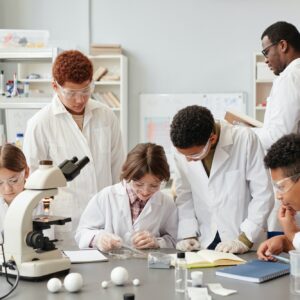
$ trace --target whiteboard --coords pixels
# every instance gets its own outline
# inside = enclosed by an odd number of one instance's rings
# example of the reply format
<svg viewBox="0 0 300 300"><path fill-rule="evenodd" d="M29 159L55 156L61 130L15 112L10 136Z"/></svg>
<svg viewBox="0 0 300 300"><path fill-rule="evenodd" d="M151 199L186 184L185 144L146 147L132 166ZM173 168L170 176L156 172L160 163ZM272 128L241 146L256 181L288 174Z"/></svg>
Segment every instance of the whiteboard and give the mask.
<svg viewBox="0 0 300 300"><path fill-rule="evenodd" d="M246 114L246 101L245 93L193 93L187 94L140 94L140 142L152 142L163 146L165 150L172 173L174 169L173 154L174 150L170 138L170 124L175 114L181 109L187 106L194 105L198 105L206 107L211 111L215 119L223 120L227 109L231 109Z"/></svg>

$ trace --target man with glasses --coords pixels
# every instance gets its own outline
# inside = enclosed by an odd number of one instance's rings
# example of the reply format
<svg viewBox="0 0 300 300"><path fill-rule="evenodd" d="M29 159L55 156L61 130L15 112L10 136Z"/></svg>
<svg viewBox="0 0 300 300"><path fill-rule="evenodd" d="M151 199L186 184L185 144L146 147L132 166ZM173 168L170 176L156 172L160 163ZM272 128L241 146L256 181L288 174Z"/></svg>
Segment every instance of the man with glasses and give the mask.
<svg viewBox="0 0 300 300"><path fill-rule="evenodd" d="M266 169L261 166L264 154L263 149L256 135L249 129L245 127L233 126L224 122L215 122L211 112L204 107L193 105L180 110L174 117L171 126L171 141L176 148L175 159L175 183L179 221L178 228L178 238L177 249L184 251L196 250L201 247L225 252L240 253L247 252L258 239L266 228L266 220L273 206L273 194L269 175Z"/></svg>
<svg viewBox="0 0 300 300"><path fill-rule="evenodd" d="M300 33L294 25L286 22L276 22L267 28L263 33L261 37L263 50L261 51L265 57L265 62L273 73L278 76L274 81L270 95L267 100L267 103L263 127L254 129L260 140L265 150L269 149L274 142L284 135L292 133L300 133Z"/></svg>
<svg viewBox="0 0 300 300"><path fill-rule="evenodd" d="M261 244L257 252L259 258L265 260L275 260L272 255L274 255L294 249L300 250L300 229L296 222L295 216L297 211L300 211L300 134L291 134L283 137L270 147L264 160L266 167L270 169L273 184L277 199L279 200L281 205L278 214L278 218L284 232L284 235L279 235L267 240Z"/></svg>
<svg viewBox="0 0 300 300"><path fill-rule="evenodd" d="M47 159L52 160L54 165L58 165L67 158L88 156L90 160L89 164L82 170L80 176L68 184L67 188L61 188L59 194L51 203L51 212L56 215L72 216L72 224L68 223L64 226L56 226L56 236L60 239L58 230L69 231L69 237L73 239L74 234L70 232L76 230L80 216L90 199L103 188L118 182L124 155L123 147L118 119L109 108L90 98L94 88L92 79L93 73L92 64L88 58L79 51L70 50L64 52L57 56L52 68L53 80L52 84L55 94L51 103L37 113L28 123L24 141L24 150L31 172L38 168L39 161Z"/></svg>
<svg viewBox="0 0 300 300"><path fill-rule="evenodd" d="M294 133L300 133L300 33L294 25L286 22L276 22L267 28L263 33L261 37L263 50L261 51L265 57L265 62L277 77L274 81L269 97L267 99L267 104L265 114L263 127L254 129L266 151L281 137L287 134ZM268 230L272 232L281 230L277 218L278 207L276 204L268 220Z"/></svg>

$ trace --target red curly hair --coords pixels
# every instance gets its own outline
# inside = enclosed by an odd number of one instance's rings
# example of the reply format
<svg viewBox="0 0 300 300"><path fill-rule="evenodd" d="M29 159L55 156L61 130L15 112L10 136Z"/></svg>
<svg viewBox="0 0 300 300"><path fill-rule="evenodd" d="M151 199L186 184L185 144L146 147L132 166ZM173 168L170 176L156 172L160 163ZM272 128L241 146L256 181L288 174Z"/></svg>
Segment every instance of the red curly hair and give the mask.
<svg viewBox="0 0 300 300"><path fill-rule="evenodd" d="M91 81L93 74L93 67L91 61L83 54L79 51L75 50L69 50L63 52L57 56L53 65L52 69L52 73L53 77L58 83L58 84L62 85L66 82L78 83L79 84L84 82L88 80Z"/></svg>

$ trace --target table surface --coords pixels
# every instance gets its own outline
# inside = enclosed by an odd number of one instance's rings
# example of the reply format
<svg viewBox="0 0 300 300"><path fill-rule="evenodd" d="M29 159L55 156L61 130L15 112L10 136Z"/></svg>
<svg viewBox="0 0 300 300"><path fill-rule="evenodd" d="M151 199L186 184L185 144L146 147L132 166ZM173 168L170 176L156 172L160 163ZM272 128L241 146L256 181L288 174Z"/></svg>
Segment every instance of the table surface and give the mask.
<svg viewBox="0 0 300 300"><path fill-rule="evenodd" d="M40 299L55 300L84 299L123 300L123 293L135 293L135 300L166 300L170 299L175 300L188 299L182 294L175 293L174 286L174 269L148 269L146 260L137 258L132 258L127 260L111 259L107 262L90 263L82 264L72 264L70 272L78 272L82 274L84 281L84 285L81 291L77 293L69 293L63 289L59 293L53 294L48 291L46 285L48 281L36 282L32 282L20 281L17 289L6 299ZM298 299L300 298L289 293L289 284L290 276L285 276L260 284L226 278L214 275L217 268L202 268L198 270L204 271L204 284L211 283L221 283L225 288L237 290L237 293L226 297L226 299L240 299L247 300L270 299L275 300ZM123 266L129 271L129 283L124 286L115 286L111 284L106 290L101 287L101 281L110 279L110 271L117 266ZM0 296L7 290L8 286L3 276L0 283ZM253 252L240 256L247 260L256 258L256 254ZM141 285L136 287L132 285L132 279L139 278ZM209 291L213 299L224 299L224 297L216 295Z"/></svg>

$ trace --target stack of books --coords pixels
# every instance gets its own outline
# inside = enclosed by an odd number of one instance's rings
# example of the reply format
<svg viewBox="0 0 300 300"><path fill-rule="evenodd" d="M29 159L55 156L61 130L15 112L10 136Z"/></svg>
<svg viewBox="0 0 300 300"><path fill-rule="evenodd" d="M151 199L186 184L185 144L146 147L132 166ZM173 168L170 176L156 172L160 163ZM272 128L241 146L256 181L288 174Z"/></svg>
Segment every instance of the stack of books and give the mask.
<svg viewBox="0 0 300 300"><path fill-rule="evenodd" d="M122 54L122 49L120 44L91 44L90 49L90 54L93 55L101 55L106 54L104 55L111 54Z"/></svg>
<svg viewBox="0 0 300 300"><path fill-rule="evenodd" d="M102 103L111 108L120 108L120 101L116 95L112 92L108 91L110 92L98 93L94 93L93 96L94 99Z"/></svg>

